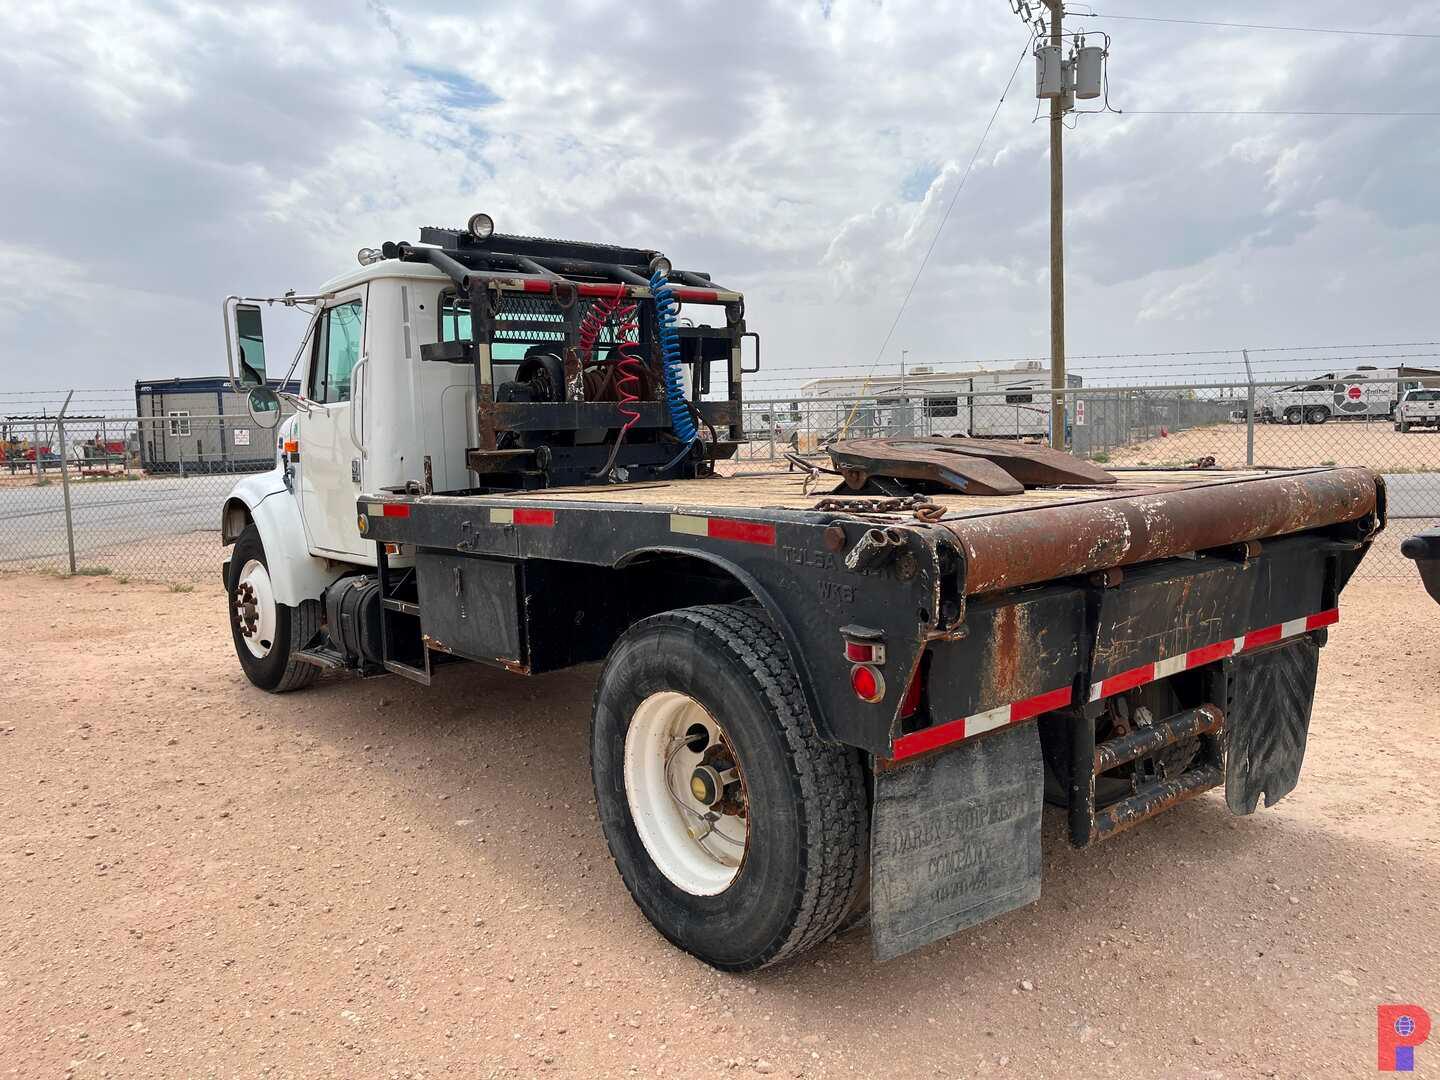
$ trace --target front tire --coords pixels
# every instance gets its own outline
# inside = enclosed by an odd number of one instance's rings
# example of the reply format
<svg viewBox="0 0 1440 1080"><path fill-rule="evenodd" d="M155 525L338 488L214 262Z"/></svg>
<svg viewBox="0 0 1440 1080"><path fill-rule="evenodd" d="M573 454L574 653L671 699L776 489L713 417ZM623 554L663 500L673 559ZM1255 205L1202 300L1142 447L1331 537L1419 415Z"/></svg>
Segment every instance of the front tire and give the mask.
<svg viewBox="0 0 1440 1080"><path fill-rule="evenodd" d="M835 933L855 905L864 879L869 817L865 773L855 750L820 740L779 633L757 607L716 605L677 610L642 620L621 637L607 660L597 687L591 731L591 761L599 816L614 861L627 888L652 925L673 944L722 971L748 971L791 958Z"/></svg>
<svg viewBox="0 0 1440 1080"><path fill-rule="evenodd" d="M257 527L252 523L242 532L233 549L227 586L230 625L236 653L245 674L251 683L262 690L281 693L303 688L313 682L319 671L317 667L294 658L294 654L309 644L319 631L319 604L314 601L306 601L296 608L275 601L269 575L268 561Z"/></svg>

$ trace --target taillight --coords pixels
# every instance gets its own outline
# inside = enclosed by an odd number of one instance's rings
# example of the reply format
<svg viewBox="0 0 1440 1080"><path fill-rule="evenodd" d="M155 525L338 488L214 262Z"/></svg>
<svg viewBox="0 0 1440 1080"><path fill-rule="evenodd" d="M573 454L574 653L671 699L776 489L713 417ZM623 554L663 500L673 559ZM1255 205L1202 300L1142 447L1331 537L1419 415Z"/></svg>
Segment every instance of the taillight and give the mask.
<svg viewBox="0 0 1440 1080"><path fill-rule="evenodd" d="M864 663L883 664L885 659L885 645L872 642L852 641L845 642L845 658L853 663Z"/></svg>
<svg viewBox="0 0 1440 1080"><path fill-rule="evenodd" d="M885 685L883 676L877 668L869 664L856 664L851 671L851 679L852 689L861 700L870 703L879 702L885 696Z"/></svg>
<svg viewBox="0 0 1440 1080"><path fill-rule="evenodd" d="M914 715L920 706L922 687L923 655L922 653L922 663L917 663L915 670L900 708L900 717L904 719Z"/></svg>
<svg viewBox="0 0 1440 1080"><path fill-rule="evenodd" d="M858 664L884 665L886 658L886 650L883 631L858 625L848 625L839 629L844 642L844 655L847 661Z"/></svg>

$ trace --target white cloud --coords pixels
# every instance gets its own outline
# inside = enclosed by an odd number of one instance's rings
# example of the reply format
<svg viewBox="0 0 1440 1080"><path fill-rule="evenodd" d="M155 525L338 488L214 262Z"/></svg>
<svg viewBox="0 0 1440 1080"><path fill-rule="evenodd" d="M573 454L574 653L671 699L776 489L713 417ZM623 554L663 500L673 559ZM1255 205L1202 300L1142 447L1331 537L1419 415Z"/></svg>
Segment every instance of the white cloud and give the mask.
<svg viewBox="0 0 1440 1080"><path fill-rule="evenodd" d="M348 264L356 248L489 210L506 230L652 245L749 293L750 322L766 336L767 370L751 392L783 392L805 372L870 361L953 192L1022 43L1020 24L995 0L676 3L661 18L616 0L575 2L559 18L514 0L413 3L272 0L264 4L61 1L0 11L0 127L13 151L0 160L0 236L21 253L10 276L81 284L101 325L135 329L137 297L160 298L168 314L160 339L118 341L103 354L62 334L51 289L13 285L4 301L0 356L12 389L62 378L16 361L45 345L75 383L122 385L137 376L217 372L223 363L213 312L225 292L307 288ZM1121 352L1295 340L1321 332L1376 341L1423 334L1440 252L1430 240L1438 215L1422 180L1440 167L1435 121L1109 116L1086 116L1067 138L1070 345L1075 352ZM1032 124L1031 72L1024 65L893 342L919 364L1042 353L1047 343L1047 124ZM1412 109L1436 88L1424 48L1403 43L1115 22L1111 99L1120 108ZM1357 16L1337 0L1267 7L1267 21L1345 25ZM1432 5L1413 0L1389 6L1394 23L1424 27ZM1249 6L1225 0L1204 15L1248 21ZM914 185L938 170L920 202Z"/></svg>

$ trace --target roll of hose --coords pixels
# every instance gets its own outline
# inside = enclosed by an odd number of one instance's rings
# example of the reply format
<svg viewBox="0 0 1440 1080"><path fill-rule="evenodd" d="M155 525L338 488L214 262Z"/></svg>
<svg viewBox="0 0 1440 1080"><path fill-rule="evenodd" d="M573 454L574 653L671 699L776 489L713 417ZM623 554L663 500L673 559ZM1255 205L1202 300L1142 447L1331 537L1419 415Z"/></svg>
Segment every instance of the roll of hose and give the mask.
<svg viewBox="0 0 1440 1080"><path fill-rule="evenodd" d="M662 357L662 369L666 402L675 434L687 447L698 439L698 432L692 420L684 386L680 346L676 326L678 306L664 273L658 269L651 273L650 284L655 303L657 328Z"/></svg>

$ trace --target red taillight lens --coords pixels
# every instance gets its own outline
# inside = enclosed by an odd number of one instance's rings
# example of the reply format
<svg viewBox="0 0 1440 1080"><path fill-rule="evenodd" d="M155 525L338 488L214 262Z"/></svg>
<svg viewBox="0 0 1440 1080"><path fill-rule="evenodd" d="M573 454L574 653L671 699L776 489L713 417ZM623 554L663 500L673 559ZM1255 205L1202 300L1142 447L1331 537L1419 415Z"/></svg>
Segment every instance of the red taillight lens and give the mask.
<svg viewBox="0 0 1440 1080"><path fill-rule="evenodd" d="M922 677L923 663L917 665L901 706L900 713L900 718L907 718L914 715L919 708L922 688Z"/></svg>
<svg viewBox="0 0 1440 1080"><path fill-rule="evenodd" d="M845 643L845 658L853 663L873 663L875 658L875 645L866 642L849 641Z"/></svg>
<svg viewBox="0 0 1440 1080"><path fill-rule="evenodd" d="M857 664L852 668L851 677L852 689L861 700L872 703L882 700L885 692L883 677L877 669L872 666L864 664Z"/></svg>

